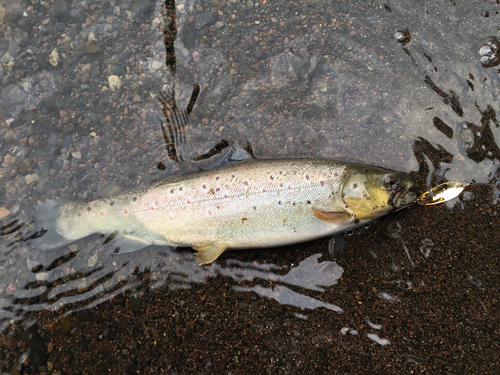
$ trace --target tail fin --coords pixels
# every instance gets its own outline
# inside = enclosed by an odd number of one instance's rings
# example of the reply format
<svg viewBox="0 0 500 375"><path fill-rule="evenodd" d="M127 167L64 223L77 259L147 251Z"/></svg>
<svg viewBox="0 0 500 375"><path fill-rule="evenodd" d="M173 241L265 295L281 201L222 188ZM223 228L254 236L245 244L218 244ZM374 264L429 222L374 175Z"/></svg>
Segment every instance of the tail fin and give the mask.
<svg viewBox="0 0 500 375"><path fill-rule="evenodd" d="M31 243L38 248L44 250L48 250L61 247L70 243L74 240L69 240L57 232L57 220L61 207L68 201L56 200L48 200L38 207L34 213L35 220L34 223L36 233L31 237L32 239Z"/></svg>

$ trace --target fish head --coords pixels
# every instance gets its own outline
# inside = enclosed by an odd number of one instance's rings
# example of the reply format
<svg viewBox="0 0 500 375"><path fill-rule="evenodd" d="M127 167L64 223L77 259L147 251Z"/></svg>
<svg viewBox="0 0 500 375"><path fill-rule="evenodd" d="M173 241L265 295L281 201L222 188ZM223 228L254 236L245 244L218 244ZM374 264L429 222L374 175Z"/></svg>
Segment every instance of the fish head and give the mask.
<svg viewBox="0 0 500 375"><path fill-rule="evenodd" d="M341 197L346 209L357 218L361 220L373 220L390 212L398 210L407 206L416 200L416 194L410 190L414 184L413 180L407 175L403 173L399 173L376 167L352 166L348 168L344 182L341 189Z"/></svg>

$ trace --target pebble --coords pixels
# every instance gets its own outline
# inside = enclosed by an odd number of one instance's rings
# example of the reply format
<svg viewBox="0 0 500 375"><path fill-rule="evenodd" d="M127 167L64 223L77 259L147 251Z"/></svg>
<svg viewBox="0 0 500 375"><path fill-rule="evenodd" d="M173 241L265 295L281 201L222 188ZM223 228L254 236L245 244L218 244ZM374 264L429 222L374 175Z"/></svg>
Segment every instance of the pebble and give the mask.
<svg viewBox="0 0 500 375"><path fill-rule="evenodd" d="M29 185L37 181L38 181L38 176L35 174L29 174L25 176L25 180L27 185Z"/></svg>
<svg viewBox="0 0 500 375"><path fill-rule="evenodd" d="M205 12L207 13L202 13L195 16L194 23L195 27L199 30L203 29L204 27L213 25L218 19L218 14L214 12Z"/></svg>
<svg viewBox="0 0 500 375"><path fill-rule="evenodd" d="M26 82L22 82L21 85L23 89L26 93L29 93L31 91L32 87L32 86L29 82L25 81Z"/></svg>
<svg viewBox="0 0 500 375"><path fill-rule="evenodd" d="M71 154L73 157L73 158L77 159L81 159L81 152L79 151L74 151L76 152L72 152Z"/></svg>
<svg viewBox="0 0 500 375"><path fill-rule="evenodd" d="M158 61L153 61L152 65L152 69L157 70L161 68L164 64L162 62Z"/></svg>
<svg viewBox="0 0 500 375"><path fill-rule="evenodd" d="M254 53L256 58L258 58L262 57L264 53L262 49L258 47L259 48L256 48Z"/></svg>
<svg viewBox="0 0 500 375"><path fill-rule="evenodd" d="M17 185L15 181L16 180L12 180L8 182L7 182L5 186L5 193L7 197L12 197L16 195L17 193Z"/></svg>
<svg viewBox="0 0 500 375"><path fill-rule="evenodd" d="M40 267L40 263L32 259L29 258L26 260L28 269L31 270L36 269L39 265Z"/></svg>
<svg viewBox="0 0 500 375"><path fill-rule="evenodd" d="M98 260L98 256L96 255L92 255L94 256L89 257L88 262L88 266L91 267L95 266L95 264L96 264Z"/></svg>
<svg viewBox="0 0 500 375"><path fill-rule="evenodd" d="M10 62L14 60L14 59L10 54L9 52L5 52L3 56L0 58L0 62L4 64L8 64Z"/></svg>
<svg viewBox="0 0 500 375"><path fill-rule="evenodd" d="M45 281L49 279L49 273L47 272L40 272L35 275L37 281Z"/></svg>
<svg viewBox="0 0 500 375"><path fill-rule="evenodd" d="M16 84L11 84L3 89L2 91L1 98L6 104L18 104L23 102L27 95L25 91L17 86Z"/></svg>
<svg viewBox="0 0 500 375"><path fill-rule="evenodd" d="M122 82L121 81L120 77L119 77L115 75L110 75L108 78L109 88L113 91L119 90L121 87Z"/></svg>
<svg viewBox="0 0 500 375"><path fill-rule="evenodd" d="M16 28L12 30L11 35L16 43L20 46L24 46L28 43L29 39L29 36L27 32L19 28Z"/></svg>
<svg viewBox="0 0 500 375"><path fill-rule="evenodd" d="M49 56L49 63L54 66L57 66L59 62L59 55L56 47L51 53Z"/></svg>
<svg viewBox="0 0 500 375"><path fill-rule="evenodd" d="M8 216L11 212L5 207L0 207L0 219L2 219Z"/></svg>
<svg viewBox="0 0 500 375"><path fill-rule="evenodd" d="M91 63L86 63L88 64L84 64L81 66L80 75L80 79L81 79L83 83L87 83L90 80L92 65Z"/></svg>

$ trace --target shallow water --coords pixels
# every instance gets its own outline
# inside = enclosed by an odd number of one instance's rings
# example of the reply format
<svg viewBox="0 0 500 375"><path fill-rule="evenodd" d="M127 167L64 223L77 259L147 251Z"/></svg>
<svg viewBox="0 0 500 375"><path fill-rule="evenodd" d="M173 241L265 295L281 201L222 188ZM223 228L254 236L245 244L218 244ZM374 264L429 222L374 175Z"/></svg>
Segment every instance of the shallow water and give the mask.
<svg viewBox="0 0 500 375"><path fill-rule="evenodd" d="M163 116L157 95L166 87L174 90L179 107L187 106L195 82L202 88L177 151L186 160L205 153L222 139L241 144L250 143L257 158L296 157L321 157L360 162L405 171L417 171L428 188L444 181L494 183L500 156L498 145L498 71L492 45L497 43L499 7L494 1L430 2L416 6L411 0L383 3L306 1L293 3L238 1L176 1L175 71L167 58L163 35L162 2L140 1L23 2L6 0L2 24L0 157L1 216L11 212L4 225L15 219L29 223L34 208L46 199L94 200L113 182L125 188L143 186L169 175L195 170L197 166L169 160L161 130ZM231 251L211 267L198 267L190 251L173 251L153 247L134 253L116 256L101 250L102 239L95 235L62 249L43 252L24 243L9 247L15 233L3 238L0 279L2 330L12 333L15 325L45 310L75 314L127 294L139 298L159 290L179 291L185 300L191 288L214 287L222 277L230 280L231 294L244 301L247 292L274 306L293 306L286 312L304 336L307 329L302 325L315 310L337 315L342 328L336 332L334 342L345 334L383 346L394 345L395 327L378 329L374 308L357 317L342 302L358 298L337 287L340 278L349 279L354 265L329 259L325 240L284 250L240 253ZM439 224L426 221L405 229L402 218L420 211L396 214L356 237L348 252L364 252L369 285L377 299L390 305L398 303L397 290L425 288L425 276L411 272L435 257L440 244L424 232ZM478 197L470 192L447 204L450 213ZM371 241L382 232L395 249L375 250ZM493 221L498 200L494 194L483 209ZM486 245L488 228L480 227L473 242ZM305 353L320 334L318 328L300 348ZM122 84L113 90L109 77L118 76ZM408 240L409 233L419 233L414 243ZM392 278L399 272L407 272L406 277ZM27 351L14 350L18 359ZM379 265L375 259L391 259ZM156 167L164 162L165 171Z"/></svg>

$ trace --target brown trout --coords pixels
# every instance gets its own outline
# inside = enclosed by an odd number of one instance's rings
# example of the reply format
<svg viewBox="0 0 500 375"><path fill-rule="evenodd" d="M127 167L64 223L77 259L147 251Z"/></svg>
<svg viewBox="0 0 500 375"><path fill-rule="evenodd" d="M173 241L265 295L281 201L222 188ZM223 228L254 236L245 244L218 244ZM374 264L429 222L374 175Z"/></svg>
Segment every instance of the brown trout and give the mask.
<svg viewBox="0 0 500 375"><path fill-rule="evenodd" d="M244 161L209 171L202 171L167 179L144 188L124 192L112 197L85 203L54 201L50 200L41 205L34 213L42 234L34 243L40 248L49 249L59 247L94 233L101 233L109 236L105 242L112 242L116 253L133 251L150 245L187 246L197 250L196 257L202 263L212 263L228 248L234 249L272 247L293 244L331 235L351 229L408 205L416 199L415 194L409 190L414 183L408 176L381 168L317 159L289 159L257 160Z"/></svg>

